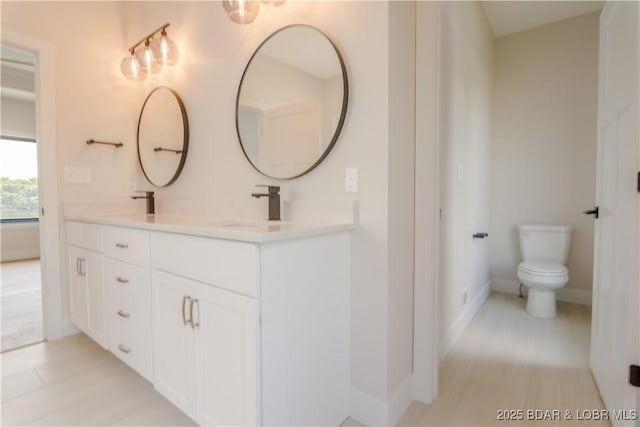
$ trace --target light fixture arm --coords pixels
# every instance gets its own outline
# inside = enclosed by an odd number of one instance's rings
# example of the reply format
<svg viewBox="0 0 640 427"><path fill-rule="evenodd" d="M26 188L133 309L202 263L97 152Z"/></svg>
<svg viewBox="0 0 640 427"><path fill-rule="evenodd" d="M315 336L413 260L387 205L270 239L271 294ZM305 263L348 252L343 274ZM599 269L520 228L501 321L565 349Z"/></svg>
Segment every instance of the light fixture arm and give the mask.
<svg viewBox="0 0 640 427"><path fill-rule="evenodd" d="M150 39L159 32L161 32L161 31L166 33L166 28L171 25L169 24L171 23L167 23L153 31L143 38L138 42L128 49L131 52L135 51L136 48L146 41Z"/></svg>

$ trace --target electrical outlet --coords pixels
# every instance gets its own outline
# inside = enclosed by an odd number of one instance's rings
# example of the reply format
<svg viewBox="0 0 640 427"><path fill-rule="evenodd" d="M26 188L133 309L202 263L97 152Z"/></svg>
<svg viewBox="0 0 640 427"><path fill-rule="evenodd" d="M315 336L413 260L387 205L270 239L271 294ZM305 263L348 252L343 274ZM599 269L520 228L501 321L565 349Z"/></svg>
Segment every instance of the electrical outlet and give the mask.
<svg viewBox="0 0 640 427"><path fill-rule="evenodd" d="M64 179L65 183L71 183L86 184L91 183L91 175L89 167L81 167L65 166L64 171Z"/></svg>
<svg viewBox="0 0 640 427"><path fill-rule="evenodd" d="M358 192L358 168L345 168L345 192L354 193Z"/></svg>

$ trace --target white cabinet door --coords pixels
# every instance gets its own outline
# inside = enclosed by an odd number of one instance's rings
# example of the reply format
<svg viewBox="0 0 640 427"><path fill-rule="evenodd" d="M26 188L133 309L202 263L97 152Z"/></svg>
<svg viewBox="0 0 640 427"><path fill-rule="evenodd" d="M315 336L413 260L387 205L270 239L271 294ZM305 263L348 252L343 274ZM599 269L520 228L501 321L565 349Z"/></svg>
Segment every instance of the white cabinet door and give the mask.
<svg viewBox="0 0 640 427"><path fill-rule="evenodd" d="M155 378L155 388L184 412L195 418L196 410L195 360L193 352L195 333L188 321L190 304L193 288L191 281L175 276L153 270L152 275L154 336Z"/></svg>
<svg viewBox="0 0 640 427"><path fill-rule="evenodd" d="M257 328L255 299L230 292L202 283L154 270L152 274L154 332L155 388L187 414L203 425L257 425L257 374L258 354L256 350Z"/></svg>
<svg viewBox="0 0 640 427"><path fill-rule="evenodd" d="M83 331L88 329L88 298L87 280L83 273L84 250L73 246L67 246L67 252L69 275L70 309L70 314L71 320L76 327Z"/></svg>
<svg viewBox="0 0 640 427"><path fill-rule="evenodd" d="M70 292L70 312L72 322L81 330L101 345L105 347L105 334L103 280L103 258L101 254L85 249L72 246L68 246L67 253L69 270Z"/></svg>
<svg viewBox="0 0 640 427"><path fill-rule="evenodd" d="M84 261L82 270L86 280L87 292L88 317L87 332L94 340L104 347L106 346L105 337L105 305L103 279L103 255L89 250L83 250Z"/></svg>
<svg viewBox="0 0 640 427"><path fill-rule="evenodd" d="M256 300L207 285L197 284L196 299L194 303L194 324L198 333L195 352L197 359L199 386L198 422L202 425L257 425L257 367L258 361L256 345L257 339L257 331Z"/></svg>

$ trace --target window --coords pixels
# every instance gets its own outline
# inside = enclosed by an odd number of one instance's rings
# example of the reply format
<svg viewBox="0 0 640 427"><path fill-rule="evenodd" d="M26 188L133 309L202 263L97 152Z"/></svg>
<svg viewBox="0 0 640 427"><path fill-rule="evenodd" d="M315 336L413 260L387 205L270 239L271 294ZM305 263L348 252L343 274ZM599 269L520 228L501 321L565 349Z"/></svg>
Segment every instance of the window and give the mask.
<svg viewBox="0 0 640 427"><path fill-rule="evenodd" d="M2 135L0 141L0 222L16 222L37 221L39 216L37 173L37 147L34 139Z"/></svg>

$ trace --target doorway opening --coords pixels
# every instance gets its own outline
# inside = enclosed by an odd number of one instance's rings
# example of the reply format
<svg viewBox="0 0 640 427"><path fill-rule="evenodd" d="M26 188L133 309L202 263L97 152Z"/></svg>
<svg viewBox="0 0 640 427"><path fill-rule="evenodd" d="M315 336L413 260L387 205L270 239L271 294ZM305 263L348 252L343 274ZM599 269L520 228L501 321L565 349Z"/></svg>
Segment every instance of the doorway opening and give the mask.
<svg viewBox="0 0 640 427"><path fill-rule="evenodd" d="M0 272L1 276L0 298L2 309L2 336L0 347L2 352L42 341L44 337L43 324L42 286L40 256L40 208L38 180L38 146L36 138L36 107L35 56L31 52L2 44L0 57L2 94L1 98L2 108L0 144L0 218L2 251Z"/></svg>

